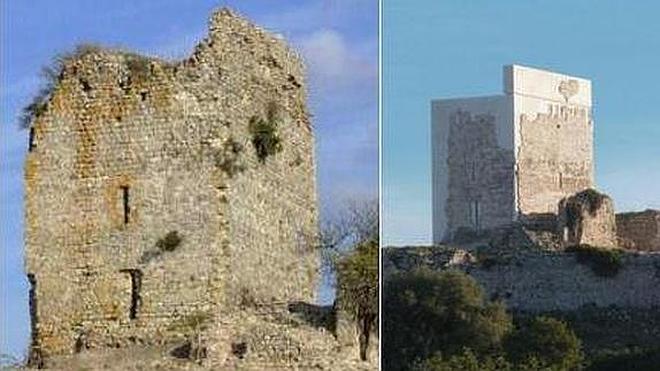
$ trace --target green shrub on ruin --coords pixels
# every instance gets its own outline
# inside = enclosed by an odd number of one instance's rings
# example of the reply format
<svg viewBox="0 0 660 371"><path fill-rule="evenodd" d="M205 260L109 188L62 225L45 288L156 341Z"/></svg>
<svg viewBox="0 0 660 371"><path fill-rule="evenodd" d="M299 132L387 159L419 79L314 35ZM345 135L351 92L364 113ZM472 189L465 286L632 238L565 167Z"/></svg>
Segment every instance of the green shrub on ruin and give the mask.
<svg viewBox="0 0 660 371"><path fill-rule="evenodd" d="M75 59L80 58L85 55L100 50L100 47L92 44L80 44L73 51L56 55L49 64L43 67L41 71L42 86L38 92L29 103L21 111L18 121L21 128L28 128L36 118L42 115L47 109L49 100L50 100L54 91L61 79L65 64Z"/></svg>
<svg viewBox="0 0 660 371"><path fill-rule="evenodd" d="M144 251L140 259L140 264L145 264L167 252L171 252L177 249L182 241L182 237L178 233L177 231L170 231L163 237L157 240L155 245L156 249L149 249Z"/></svg>
<svg viewBox="0 0 660 371"><path fill-rule="evenodd" d="M607 196L593 189L587 189L570 198L566 206L567 227L571 228L575 227L582 214L583 210L586 210L590 215L595 216L596 212L602 205Z"/></svg>
<svg viewBox="0 0 660 371"><path fill-rule="evenodd" d="M282 143L277 131L279 123L277 108L274 104L270 104L268 107L265 118L263 117L255 116L251 117L249 124L249 130L252 137L252 143L255 149L258 158L261 163L265 163L266 158L279 152L282 150Z"/></svg>
<svg viewBox="0 0 660 371"><path fill-rule="evenodd" d="M622 252L618 249L604 248L587 245L579 245L568 248L567 251L575 253L576 259L578 263L586 265L597 275L603 277L612 277L618 274L618 272L623 268Z"/></svg>
<svg viewBox="0 0 660 371"><path fill-rule="evenodd" d="M150 61L148 58L134 54L129 54L131 55L126 55L126 64L130 74L131 81L138 82L145 82L149 77L151 72Z"/></svg>

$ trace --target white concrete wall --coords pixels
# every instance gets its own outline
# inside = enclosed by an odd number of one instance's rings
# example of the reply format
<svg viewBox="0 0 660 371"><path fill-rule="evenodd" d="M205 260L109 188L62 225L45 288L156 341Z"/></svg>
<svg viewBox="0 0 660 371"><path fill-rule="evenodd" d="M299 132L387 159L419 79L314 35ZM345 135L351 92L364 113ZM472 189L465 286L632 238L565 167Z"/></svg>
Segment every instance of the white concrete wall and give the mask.
<svg viewBox="0 0 660 371"><path fill-rule="evenodd" d="M526 173L516 166L516 204L520 213L544 212L556 212L558 201L564 197L594 185L593 156L593 123L591 111L591 80L518 65L508 65L503 67L504 93L513 100L513 121L516 164L531 159L539 163L557 163L565 165L559 167L575 169L574 173L583 175L574 176L573 184L562 189L552 189L545 187L550 183L554 183L555 171L535 165L539 172L548 171L543 177ZM522 139L522 129L523 115L535 125L546 125L547 128L531 128L527 130L528 136L532 133L538 137ZM571 111L573 115L584 113L581 117L560 117L564 110ZM574 164L586 164L583 172L580 166L576 170ZM528 176L535 177L521 182L520 176ZM525 190L520 187L531 186L536 189Z"/></svg>

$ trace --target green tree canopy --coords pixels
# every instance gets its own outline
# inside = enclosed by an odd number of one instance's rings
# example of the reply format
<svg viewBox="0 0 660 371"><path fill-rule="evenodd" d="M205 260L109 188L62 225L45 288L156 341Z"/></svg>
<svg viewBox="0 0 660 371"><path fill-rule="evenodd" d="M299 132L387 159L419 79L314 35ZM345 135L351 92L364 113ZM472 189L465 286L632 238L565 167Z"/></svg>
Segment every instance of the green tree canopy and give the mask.
<svg viewBox="0 0 660 371"><path fill-rule="evenodd" d="M516 329L506 340L506 349L509 359L515 362L522 362L530 358L536 358L544 364L551 365L553 370L574 370L580 368L583 358L580 340L570 328L563 322L553 318L540 316L533 319Z"/></svg>
<svg viewBox="0 0 660 371"><path fill-rule="evenodd" d="M360 332L360 355L362 359L366 359L367 350L371 333L377 329L378 325L379 296L378 241L370 240L357 245L356 249L339 261L337 269L337 288L338 302L343 310L351 314L358 324Z"/></svg>
<svg viewBox="0 0 660 371"><path fill-rule="evenodd" d="M418 360L424 360L439 352L448 357L461 354L467 347L479 354L492 354L498 352L503 338L512 328L512 322L503 305L484 300L482 289L474 279L459 271L450 271L438 272L422 269L410 273L398 274L386 281L384 289L383 309L386 314L383 318L383 367L388 370L404 370Z"/></svg>

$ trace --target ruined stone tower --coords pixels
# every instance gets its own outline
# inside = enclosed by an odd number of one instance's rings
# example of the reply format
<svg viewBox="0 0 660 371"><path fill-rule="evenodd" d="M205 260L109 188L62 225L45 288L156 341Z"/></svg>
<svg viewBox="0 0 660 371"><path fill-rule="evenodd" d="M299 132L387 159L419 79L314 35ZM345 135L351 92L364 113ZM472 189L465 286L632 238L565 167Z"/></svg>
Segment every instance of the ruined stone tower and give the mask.
<svg viewBox="0 0 660 371"><path fill-rule="evenodd" d="M504 66L504 94L491 96L434 100L431 107L433 215L433 242L438 243L451 238L453 234L462 229L477 231L493 228L542 214L557 214L559 201L569 195L593 187L593 122L591 114L591 84L589 80L516 65Z"/></svg>
<svg viewBox="0 0 660 371"><path fill-rule="evenodd" d="M208 35L187 59L173 63L124 52L86 47L65 59L52 91L39 103L30 128L30 149L25 162L26 212L26 270L31 285L32 349L44 355L66 354L90 347L161 341L192 319L229 318L245 303L308 301L314 296L318 263L313 241L317 226L317 205L315 189L314 139L306 103L302 66L298 57L279 39L224 9L212 15Z"/></svg>

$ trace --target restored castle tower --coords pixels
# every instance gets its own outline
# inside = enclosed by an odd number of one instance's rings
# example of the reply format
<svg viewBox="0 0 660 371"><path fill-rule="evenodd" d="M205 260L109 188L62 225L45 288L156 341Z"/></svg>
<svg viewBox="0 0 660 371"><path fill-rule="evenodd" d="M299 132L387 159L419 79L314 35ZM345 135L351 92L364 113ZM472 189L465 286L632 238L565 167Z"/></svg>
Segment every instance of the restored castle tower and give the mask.
<svg viewBox="0 0 660 371"><path fill-rule="evenodd" d="M593 186L593 122L591 112L591 81L580 78L516 65L504 66L504 94L491 96L433 100L431 106L433 216L433 242L439 243L448 239L460 229L482 230L500 226L538 214L557 213L559 201L565 197Z"/></svg>
<svg viewBox="0 0 660 371"><path fill-rule="evenodd" d="M208 35L187 59L173 63L124 52L85 47L64 60L52 92L39 102L30 129L30 149L25 162L26 211L26 271L31 284L32 350L43 355L64 354L91 347L164 340L189 318L224 317L239 311L240 303L266 303L313 299L319 262L313 246L317 228L317 205L315 187L314 142L306 100L302 65L298 57L278 38L223 9L212 16Z"/></svg>

